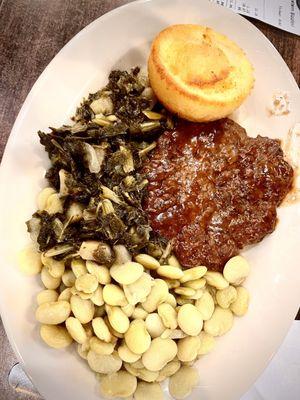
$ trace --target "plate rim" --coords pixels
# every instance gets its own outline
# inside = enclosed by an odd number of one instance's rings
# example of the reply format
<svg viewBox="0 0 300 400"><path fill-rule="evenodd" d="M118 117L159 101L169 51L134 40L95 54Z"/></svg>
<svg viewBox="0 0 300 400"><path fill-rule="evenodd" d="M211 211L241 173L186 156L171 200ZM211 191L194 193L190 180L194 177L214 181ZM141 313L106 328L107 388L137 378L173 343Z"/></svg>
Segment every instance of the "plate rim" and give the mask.
<svg viewBox="0 0 300 400"><path fill-rule="evenodd" d="M135 0L135 1L121 5L96 18L77 33L57 52L40 74L32 86L25 99L18 113L9 135L8 139L3 152L0 169L0 194L3 190L1 185L7 158L8 158L14 140L17 135L18 129L26 115L29 108L40 87L46 78L46 73L51 64L60 56L63 51L73 45L77 38L86 33L99 23L113 17L118 14L122 13L123 9L134 7L136 4L142 5L147 3L151 3L155 4L155 0ZM279 52L269 39L253 24L244 17L220 5L213 3L208 0L201 0L202 2L210 5L211 7L222 8L225 13L229 15L233 14L250 29L256 32L264 41L265 45L271 47L273 52L276 53L277 59L285 68L291 82L298 90L299 88L293 75ZM36 388L39 386L26 368L26 362L23 358L20 350L14 339L14 334L11 332L9 324L6 320L6 313L3 311L1 297L0 295L0 313L5 332L16 357L22 366L30 380L31 380ZM265 368L274 356L279 347L274 351L270 356L265 366ZM286 331L285 335L281 342L282 343L287 334L291 324L290 324ZM43 395L48 400L48 394L43 394ZM38 389L41 394L42 394L43 390ZM257 377L253 380L253 384L256 381ZM0 204L2 202L1 195L0 197Z"/></svg>

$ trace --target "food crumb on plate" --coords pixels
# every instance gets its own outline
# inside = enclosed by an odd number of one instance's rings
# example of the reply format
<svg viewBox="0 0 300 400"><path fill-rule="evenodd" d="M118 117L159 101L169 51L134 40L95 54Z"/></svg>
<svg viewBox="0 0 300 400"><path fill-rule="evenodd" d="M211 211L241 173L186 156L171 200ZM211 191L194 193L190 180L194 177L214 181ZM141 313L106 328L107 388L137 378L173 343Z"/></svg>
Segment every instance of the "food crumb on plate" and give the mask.
<svg viewBox="0 0 300 400"><path fill-rule="evenodd" d="M278 91L273 94L271 107L269 109L271 115L279 116L288 114L291 112L289 95L287 92L283 91Z"/></svg>

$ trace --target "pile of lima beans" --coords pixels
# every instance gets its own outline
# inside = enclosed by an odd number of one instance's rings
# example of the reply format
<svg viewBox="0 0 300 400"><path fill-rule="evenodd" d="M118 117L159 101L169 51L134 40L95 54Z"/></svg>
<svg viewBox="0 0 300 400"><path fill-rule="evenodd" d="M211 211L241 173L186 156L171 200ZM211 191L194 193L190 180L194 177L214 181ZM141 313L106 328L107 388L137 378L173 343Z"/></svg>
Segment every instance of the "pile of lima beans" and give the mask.
<svg viewBox="0 0 300 400"><path fill-rule="evenodd" d="M116 397L139 400L160 400L164 398L160 383L169 378L169 392L176 399L184 399L198 383L198 371L192 365L201 357L213 349L216 337L223 335L232 328L234 316L243 316L248 309L249 295L246 289L241 285L249 273L249 265L243 257L235 256L226 263L223 273L210 271L204 266L183 270L174 255L169 256L166 265L160 265L158 260L147 254L136 255L134 259L123 245L110 246L94 241L82 242L78 255L67 261L58 261L46 253L41 253L31 246L21 252L19 260L21 270L29 275L40 274L41 280L45 288L37 296L36 318L40 323L40 335L44 342L52 348L62 349L75 342L79 354L96 374L100 381L100 394L108 399ZM94 255L99 246L105 246L108 253L113 252L115 257L113 265L100 265L96 263ZM40 196L45 197L46 188Z"/></svg>

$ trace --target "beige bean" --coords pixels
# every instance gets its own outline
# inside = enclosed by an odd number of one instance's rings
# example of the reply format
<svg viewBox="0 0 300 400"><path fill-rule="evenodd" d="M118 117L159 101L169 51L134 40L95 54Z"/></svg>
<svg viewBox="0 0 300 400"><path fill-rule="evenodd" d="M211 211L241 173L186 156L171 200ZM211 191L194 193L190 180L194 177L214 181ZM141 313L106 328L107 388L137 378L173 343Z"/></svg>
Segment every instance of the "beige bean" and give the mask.
<svg viewBox="0 0 300 400"><path fill-rule="evenodd" d="M206 333L207 332L202 331L199 336L201 343L201 344L198 350L198 356L200 355L204 355L212 351L215 345L215 340L213 336Z"/></svg>
<svg viewBox="0 0 300 400"><path fill-rule="evenodd" d="M182 267L175 255L171 255L168 259L168 265L170 265L181 269Z"/></svg>
<svg viewBox="0 0 300 400"><path fill-rule="evenodd" d="M136 377L138 377L138 373L139 374L137 369L131 366L133 365L130 363L124 363L123 365L126 370L132 375Z"/></svg>
<svg viewBox="0 0 300 400"><path fill-rule="evenodd" d="M159 374L160 373L156 372L150 371L145 368L141 369L137 369L132 366L132 364L124 363L124 366L127 371L131 374L135 376L144 381L149 382L153 382L158 378Z"/></svg>
<svg viewBox="0 0 300 400"><path fill-rule="evenodd" d="M88 340L82 344L78 344L77 349L78 353L82 358L86 360L87 359L87 355L90 350L89 340Z"/></svg>
<svg viewBox="0 0 300 400"><path fill-rule="evenodd" d="M160 385L157 383L138 382L136 391L135 391L134 395L134 399L137 400L164 400L164 397L163 392Z"/></svg>
<svg viewBox="0 0 300 400"><path fill-rule="evenodd" d="M55 278L50 275L48 269L45 267L43 267L41 271L41 278L42 282L47 289L56 289L60 286L61 280L61 278Z"/></svg>
<svg viewBox="0 0 300 400"><path fill-rule="evenodd" d="M109 342L112 340L112 336L106 323L102 317L97 317L92 320L92 325L94 332L99 339L104 341L108 343Z"/></svg>
<svg viewBox="0 0 300 400"><path fill-rule="evenodd" d="M46 211L51 215L58 213L62 213L63 211L63 203L61 199L60 198L58 193L53 193L47 198L45 210Z"/></svg>
<svg viewBox="0 0 300 400"><path fill-rule="evenodd" d="M177 346L175 342L171 339L154 338L156 339L153 339L149 348L142 356L142 361L146 368L150 371L159 371L170 361L176 356L177 352Z"/></svg>
<svg viewBox="0 0 300 400"><path fill-rule="evenodd" d="M182 306L181 306L178 313L178 324L182 331L191 336L197 336L200 332L202 328L203 324L203 321L202 316L200 312L194 305L190 304L186 304Z"/></svg>
<svg viewBox="0 0 300 400"><path fill-rule="evenodd" d="M108 343L99 339L99 338L94 336L90 338L89 342L90 346L90 349L94 352L98 354L107 355L112 354L114 350L116 342Z"/></svg>
<svg viewBox="0 0 300 400"><path fill-rule="evenodd" d="M36 311L36 319L43 324L48 325L57 325L65 321L69 316L71 312L71 308L69 303L65 301L58 301L52 302L44 303L39 306Z"/></svg>
<svg viewBox="0 0 300 400"><path fill-rule="evenodd" d="M175 329L174 331L173 329L169 337L171 339L181 339L187 336L186 332L185 334L181 329Z"/></svg>
<svg viewBox="0 0 300 400"><path fill-rule="evenodd" d="M95 292L98 286L98 282L96 277L94 275L87 273L83 275L82 275L77 278L75 282L75 286L77 290L88 294Z"/></svg>
<svg viewBox="0 0 300 400"><path fill-rule="evenodd" d="M162 265L157 269L157 273L162 276L169 279L179 279L183 277L183 271L179 268L168 265Z"/></svg>
<svg viewBox="0 0 300 400"><path fill-rule="evenodd" d="M86 261L86 266L87 270L90 274L95 275L99 283L103 285L109 284L111 282L111 278L109 270L107 267L100 265L93 261L89 260Z"/></svg>
<svg viewBox="0 0 300 400"><path fill-rule="evenodd" d="M100 306L104 305L103 292L103 290L101 286L99 284L97 288L95 291L90 298L90 299L96 306Z"/></svg>
<svg viewBox="0 0 300 400"><path fill-rule="evenodd" d="M160 371L160 376L165 376L163 377L167 378L175 374L180 368L181 364L178 358L174 358L174 359L166 364Z"/></svg>
<svg viewBox="0 0 300 400"><path fill-rule="evenodd" d="M241 284L249 274L250 272L250 267L247 261L244 257L240 256L235 256L230 259L225 265L223 270L223 274L226 280L230 283L237 286Z"/></svg>
<svg viewBox="0 0 300 400"><path fill-rule="evenodd" d="M40 331L40 335L44 342L49 346L53 348L58 349L64 348L68 346L72 343L72 339L67 330L67 329L61 326L53 325L41 325Z"/></svg>
<svg viewBox="0 0 300 400"><path fill-rule="evenodd" d="M196 295L196 290L192 289L193 288L184 287L180 287L175 289L174 290L175 293L185 297L188 299L191 298Z"/></svg>
<svg viewBox="0 0 300 400"><path fill-rule="evenodd" d="M66 270L62 276L62 280L65 286L68 287L73 287L75 285L76 277L71 269L67 271Z"/></svg>
<svg viewBox="0 0 300 400"><path fill-rule="evenodd" d="M125 340L126 344L131 351L137 354L141 354L145 352L150 347L151 341L151 337L147 331L145 321L136 319L131 322L129 328L125 334Z"/></svg>
<svg viewBox="0 0 300 400"><path fill-rule="evenodd" d="M42 189L38 195L37 198L37 206L40 211L41 211L45 210L47 203L48 198L53 194L56 193L55 189L54 189L50 187L45 187L47 188Z"/></svg>
<svg viewBox="0 0 300 400"><path fill-rule="evenodd" d="M95 307L91 300L87 299L87 300L82 299L78 296L77 295L73 295L70 300L71 308L72 311L75 317L83 324L90 322L93 318L95 310Z"/></svg>
<svg viewBox="0 0 300 400"><path fill-rule="evenodd" d="M121 333L115 330L111 325L109 321L107 316L104 318L107 325L109 329L109 330L113 337L119 338L123 339L124 337L124 333Z"/></svg>
<svg viewBox="0 0 300 400"><path fill-rule="evenodd" d="M213 336L219 336L223 335L229 331L232 327L233 323L233 316L232 312L228 309L224 309L218 306L215 309L213 314L211 318L204 323L204 331L209 334Z"/></svg>
<svg viewBox="0 0 300 400"><path fill-rule="evenodd" d="M66 212L66 215L69 221L71 218L72 223L75 222L79 221L82 219L84 207L83 205L79 203L73 202L69 207Z"/></svg>
<svg viewBox="0 0 300 400"><path fill-rule="evenodd" d="M45 265L47 267L49 274L55 278L61 278L64 273L65 269L65 266L64 261L60 261L56 260L52 257L46 257L43 252L41 255L41 260L44 266Z"/></svg>
<svg viewBox="0 0 300 400"><path fill-rule="evenodd" d="M175 308L177 304L175 296L170 293L169 292L165 300L165 303L169 304L174 308Z"/></svg>
<svg viewBox="0 0 300 400"><path fill-rule="evenodd" d="M157 371L150 371L145 368L144 369L140 369L136 370L137 372L137 377L142 380L146 382L151 383L155 381L158 378L159 374Z"/></svg>
<svg viewBox="0 0 300 400"><path fill-rule="evenodd" d="M131 319L140 319L145 320L147 318L148 314L142 307L136 307L133 312L131 317L133 318Z"/></svg>
<svg viewBox="0 0 300 400"><path fill-rule="evenodd" d="M166 284L167 283L169 290L172 289L178 288L180 286L180 282L179 280L175 280L165 279Z"/></svg>
<svg viewBox="0 0 300 400"><path fill-rule="evenodd" d="M29 246L25 248L18 254L18 260L19 268L21 272L27 275L34 275L39 274L42 268L41 255L33 246Z"/></svg>
<svg viewBox="0 0 300 400"><path fill-rule="evenodd" d="M159 383L165 381L167 378L165 376L161 375L161 374L160 372L158 376L155 381L155 382Z"/></svg>
<svg viewBox="0 0 300 400"><path fill-rule="evenodd" d="M133 363L137 361L142 357L140 356L142 355L133 353L128 347L124 341L118 348L118 352L119 356L124 362L129 363Z"/></svg>
<svg viewBox="0 0 300 400"><path fill-rule="evenodd" d="M135 391L137 387L137 378L126 371L121 370L110 375L107 375L102 378L100 382L100 390L101 394L105 397L116 397L125 398L132 395Z"/></svg>
<svg viewBox="0 0 300 400"><path fill-rule="evenodd" d="M206 274L207 270L208 269L204 266L197 266L199 267L195 267L188 269L187 269L183 272L183 276L180 278L180 282L183 283L190 281L196 280L201 278Z"/></svg>
<svg viewBox="0 0 300 400"><path fill-rule="evenodd" d="M95 241L91 240L90 241L86 241L82 242L81 246L79 250L79 254L82 259L87 260L97 261L95 257L95 255L99 247L100 242L99 241Z"/></svg>
<svg viewBox="0 0 300 400"><path fill-rule="evenodd" d="M133 368L138 369L143 369L145 368L144 364L143 364L141 359L138 360L131 364Z"/></svg>
<svg viewBox="0 0 300 400"><path fill-rule="evenodd" d="M44 303L55 302L56 302L58 298L58 294L55 290L48 289L40 291L37 296L37 301L38 305L40 305Z"/></svg>
<svg viewBox="0 0 300 400"><path fill-rule="evenodd" d="M249 294L246 288L242 287L237 287L236 289L237 293L237 297L235 301L231 304L230 308L233 313L238 316L242 316L245 315L248 310L249 302Z"/></svg>
<svg viewBox="0 0 300 400"><path fill-rule="evenodd" d="M103 374L111 374L120 370L122 366L122 361L119 356L117 352L113 352L112 354L108 355L98 354L91 350L88 352L87 359L88 363L91 369L95 372Z"/></svg>
<svg viewBox="0 0 300 400"><path fill-rule="evenodd" d="M119 265L113 265L110 270L111 277L116 281L121 284L124 285L129 285L137 281L142 275L144 271L143 267L141 264L134 262L126 262L125 264Z"/></svg>
<svg viewBox="0 0 300 400"><path fill-rule="evenodd" d="M71 268L76 278L85 274L88 272L86 266L86 262L83 260L79 258L77 259L73 259L71 262Z"/></svg>
<svg viewBox="0 0 300 400"><path fill-rule="evenodd" d="M160 337L164 331L165 329L165 327L161 318L157 313L151 313L150 315L149 313L145 321L147 330L151 336L153 338Z"/></svg>
<svg viewBox="0 0 300 400"><path fill-rule="evenodd" d="M77 319L73 317L69 317L66 321L66 327L70 335L77 343L82 344L87 340L87 335L80 321Z"/></svg>
<svg viewBox="0 0 300 400"><path fill-rule="evenodd" d="M198 384L199 378L198 371L194 368L186 366L182 366L176 373L170 377L169 384L169 389L171 396L178 400L184 399L186 397L190 394L193 388Z"/></svg>
<svg viewBox="0 0 300 400"><path fill-rule="evenodd" d="M220 290L219 289L216 293L216 298L218 305L222 307L223 308L229 308L232 303L237 299L237 290L232 286L228 286L227 288Z"/></svg>
<svg viewBox="0 0 300 400"><path fill-rule="evenodd" d="M71 297L73 294L71 288L67 288L63 290L58 297L57 301L58 300L62 300L70 302Z"/></svg>
<svg viewBox="0 0 300 400"><path fill-rule="evenodd" d="M108 284L104 286L103 291L103 298L105 303L112 306L125 306L127 305L127 301L123 290L118 286L114 284Z"/></svg>
<svg viewBox="0 0 300 400"><path fill-rule="evenodd" d="M151 291L152 286L154 282L149 274L145 273L143 273L139 279L138 279L133 283L129 285L124 285L123 287L126 298L129 303L133 305L136 305L137 303L145 301L147 297Z"/></svg>
<svg viewBox="0 0 300 400"><path fill-rule="evenodd" d="M201 297L200 299L196 300L195 305L201 314L203 320L205 321L210 319L214 311L215 306L213 297L211 295L208 291L205 291Z"/></svg>
<svg viewBox="0 0 300 400"><path fill-rule="evenodd" d="M121 307L122 311L128 316L126 317L131 317L135 309L134 305L127 303L129 304L124 305L126 306Z"/></svg>
<svg viewBox="0 0 300 400"><path fill-rule="evenodd" d="M187 298L192 300L196 300L200 299L203 295L205 291L204 289L197 289L199 290L195 290L195 294L190 296L187 296Z"/></svg>
<svg viewBox="0 0 300 400"><path fill-rule="evenodd" d="M170 329L165 329L164 331L160 336L161 339L165 339L169 338L170 334L171 336L172 330Z"/></svg>
<svg viewBox="0 0 300 400"><path fill-rule="evenodd" d="M153 257L147 254L140 254L135 257L135 261L139 263L144 266L144 268L152 270L155 270L160 267L160 263Z"/></svg>
<svg viewBox="0 0 300 400"><path fill-rule="evenodd" d="M225 279L221 273L213 271L207 271L204 277L206 280L208 285L212 286L219 290L224 289L229 286L229 284L227 280L225 280Z"/></svg>
<svg viewBox="0 0 300 400"><path fill-rule="evenodd" d="M174 308L170 305L166 303L165 303L158 305L158 315L160 316L165 327L173 330L177 328L177 313Z"/></svg>
<svg viewBox="0 0 300 400"><path fill-rule="evenodd" d="M86 293L79 291L75 288L75 286L71 288L70 287L72 295L77 295L82 299L86 300L91 298L93 295L93 293Z"/></svg>
<svg viewBox="0 0 300 400"><path fill-rule="evenodd" d="M111 114L113 111L113 104L111 98L107 95L103 94L100 98L96 99L91 102L90 107L94 113L95 114L105 114L103 115Z"/></svg>
<svg viewBox="0 0 300 400"><path fill-rule="evenodd" d="M182 339L178 340L177 347L178 345L178 351L177 355L178 359L182 362L190 362L196 359L199 349L201 345L201 341L199 336L189 336Z"/></svg>
<svg viewBox="0 0 300 400"><path fill-rule="evenodd" d="M183 284L186 287L193 288L191 289L198 290L204 288L206 284L206 280L205 278L201 278L192 281L188 281Z"/></svg>
<svg viewBox="0 0 300 400"><path fill-rule="evenodd" d="M156 310L159 304L163 303L166 299L169 293L167 284L163 280L159 279L155 279L153 285L149 294L146 299L146 301L142 303L143 308L149 313L151 313Z"/></svg>
<svg viewBox="0 0 300 400"><path fill-rule="evenodd" d="M114 264L119 265L123 264L132 260L131 254L129 252L124 245L114 245L113 248L115 255L115 259Z"/></svg>
<svg viewBox="0 0 300 400"><path fill-rule="evenodd" d="M179 288L175 288L174 291L175 293L186 297L188 298L193 296L197 293L196 292L194 289L187 287L177 287Z"/></svg>
<svg viewBox="0 0 300 400"><path fill-rule="evenodd" d="M84 346L85 345L79 344L77 346L77 352L81 358L85 359L86 361L87 357L87 356L89 349L85 349Z"/></svg>
<svg viewBox="0 0 300 400"><path fill-rule="evenodd" d="M121 309L121 308L114 306L106 306L106 310L108 317L109 322L113 328L114 329L118 332L120 333L124 333L128 330L130 321L129 320L127 316Z"/></svg>

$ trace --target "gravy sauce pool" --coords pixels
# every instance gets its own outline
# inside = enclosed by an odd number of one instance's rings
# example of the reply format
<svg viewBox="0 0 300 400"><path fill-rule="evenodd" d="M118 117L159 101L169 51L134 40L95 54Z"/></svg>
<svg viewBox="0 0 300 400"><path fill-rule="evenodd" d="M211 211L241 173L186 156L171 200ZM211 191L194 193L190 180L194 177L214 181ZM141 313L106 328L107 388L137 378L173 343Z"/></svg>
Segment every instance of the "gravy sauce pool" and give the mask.
<svg viewBox="0 0 300 400"><path fill-rule="evenodd" d="M227 260L238 253L244 246L258 242L275 229L277 217L276 208L282 201L291 188L293 179L293 169L284 159L280 141L259 136L255 138L248 137L245 130L229 118L209 123L195 123L179 120L175 130L166 132L159 138L157 146L144 170L149 180L148 195L144 203L153 230L163 236L174 241L174 252L184 267L204 265L211 269L221 271Z"/></svg>

